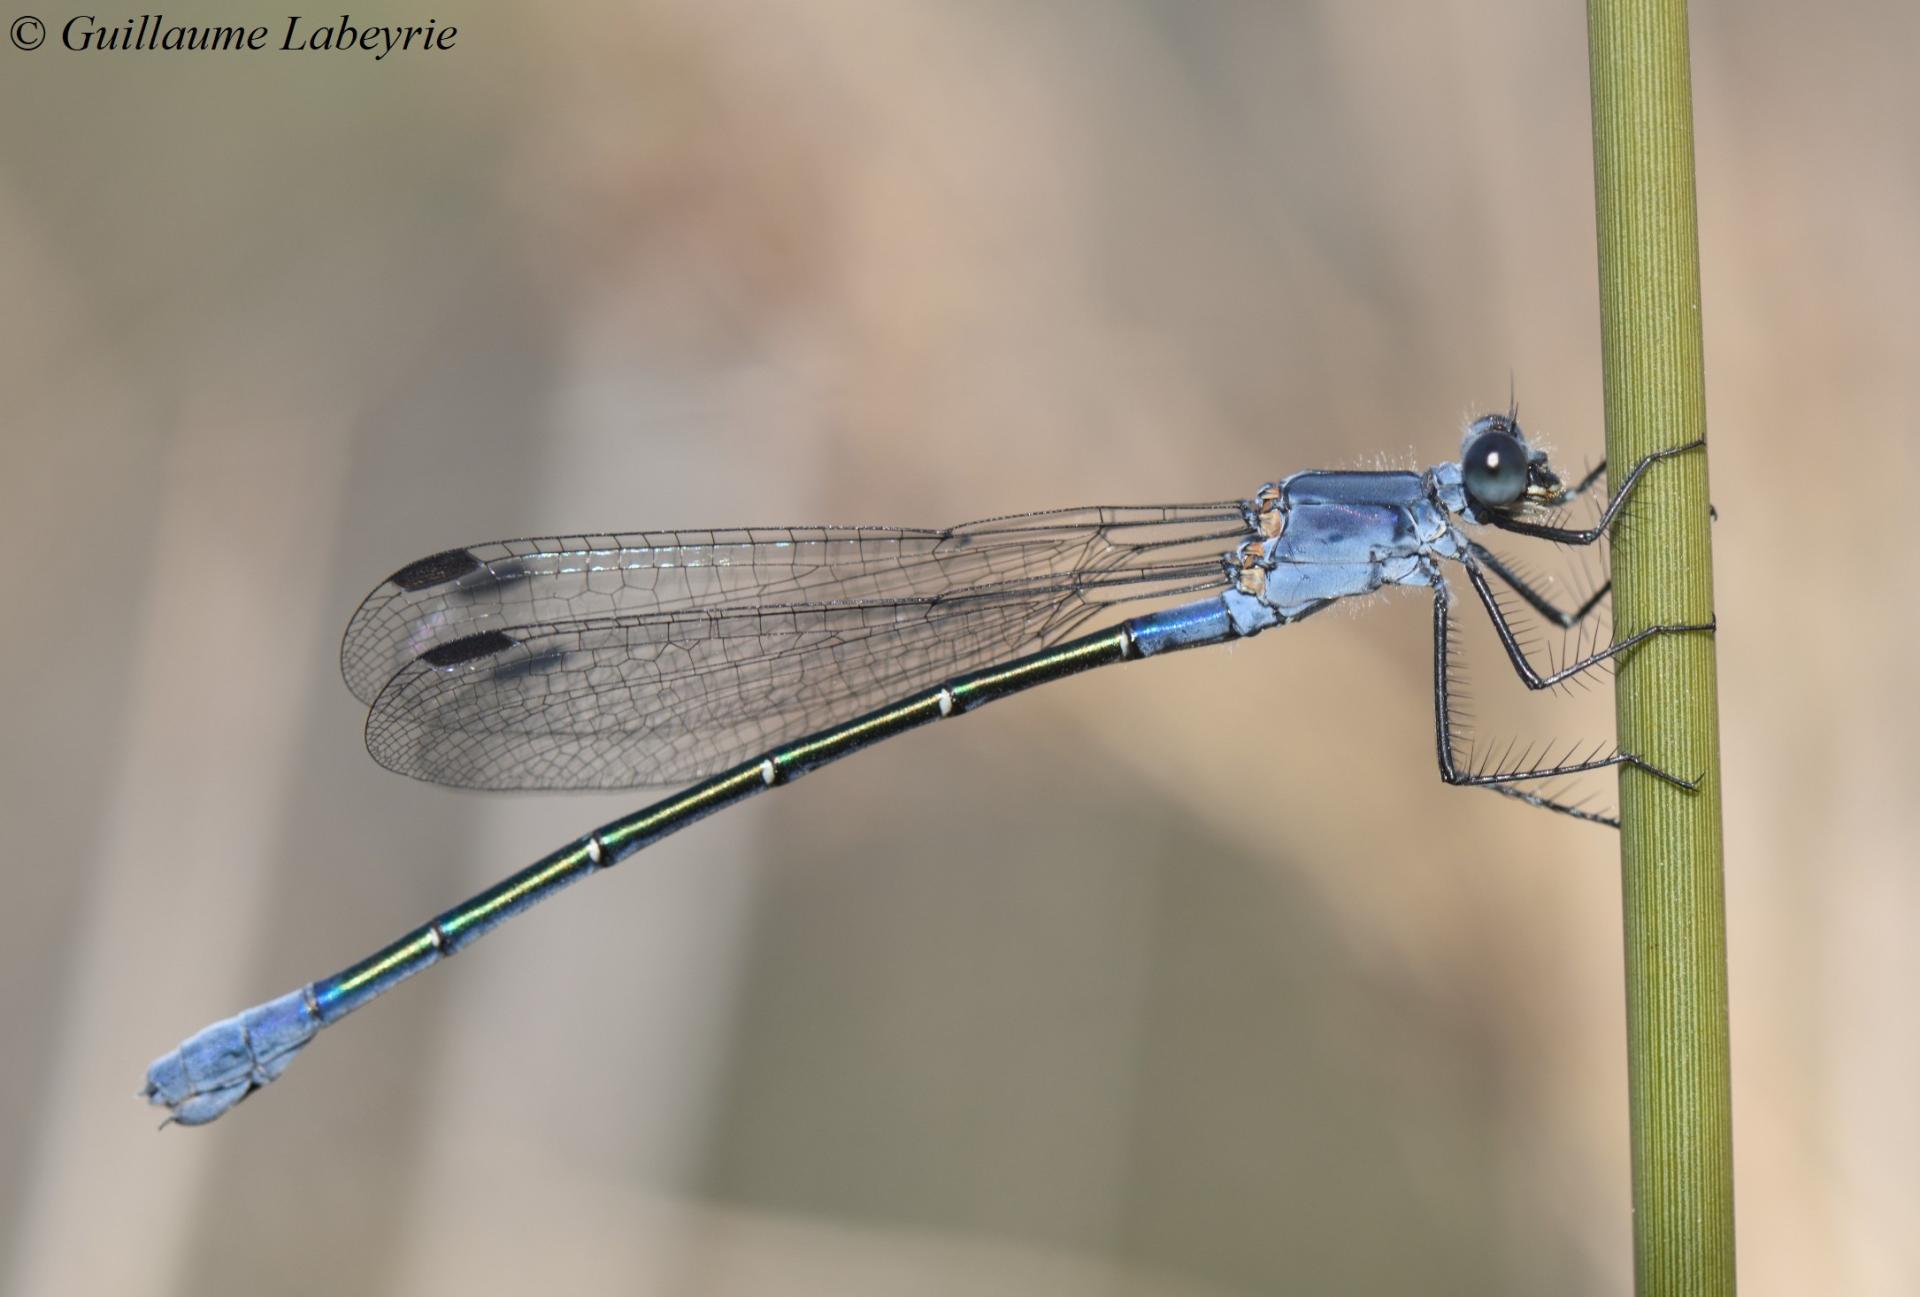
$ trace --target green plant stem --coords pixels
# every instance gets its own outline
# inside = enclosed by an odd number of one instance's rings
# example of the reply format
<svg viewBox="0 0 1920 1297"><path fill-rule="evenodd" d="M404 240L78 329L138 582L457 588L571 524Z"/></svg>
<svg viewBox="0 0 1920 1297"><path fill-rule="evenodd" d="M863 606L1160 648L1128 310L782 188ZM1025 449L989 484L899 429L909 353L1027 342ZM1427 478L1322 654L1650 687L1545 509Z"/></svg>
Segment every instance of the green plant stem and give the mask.
<svg viewBox="0 0 1920 1297"><path fill-rule="evenodd" d="M1621 748L1701 783L1691 794L1630 768L1621 775L1622 862L1636 1292L1644 1297L1735 1292L1731 1119L1716 672L1713 635L1688 633L1656 637L1621 663L1616 680ZM1705 422L1687 23L1685 0L1588 0L1608 462L1616 478L1646 453L1701 438ZM1612 554L1615 624L1624 633L1647 625L1709 622L1713 604L1706 454L1702 450L1656 465L1637 492Z"/></svg>

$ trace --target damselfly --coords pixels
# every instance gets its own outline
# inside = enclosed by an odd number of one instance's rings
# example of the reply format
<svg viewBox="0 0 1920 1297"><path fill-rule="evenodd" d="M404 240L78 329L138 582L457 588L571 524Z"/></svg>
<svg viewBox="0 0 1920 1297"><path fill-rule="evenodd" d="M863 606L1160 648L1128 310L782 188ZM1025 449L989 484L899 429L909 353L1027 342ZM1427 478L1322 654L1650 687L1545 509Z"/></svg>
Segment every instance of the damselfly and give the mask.
<svg viewBox="0 0 1920 1297"><path fill-rule="evenodd" d="M343 639L342 669L350 689L370 707L367 747L383 766L435 782L474 788L610 789L694 781L688 789L596 829L339 973L205 1029L150 1066L144 1094L183 1124L205 1124L278 1076L316 1032L534 904L706 815L896 734L1049 681L1104 665L1251 636L1392 585L1432 592L1435 738L1441 777L1605 824L1613 821L1534 789L1550 778L1625 765L1689 790L1694 783L1633 753L1602 749L1553 761L1474 767L1457 754L1449 680L1451 594L1443 565L1456 565L1488 614L1511 665L1529 689L1549 689L1659 634L1712 630L1712 624L1648 626L1550 672L1537 669L1513 629L1491 582L1499 582L1549 621L1571 628L1603 602L1608 587L1564 610L1467 530L1480 527L1578 547L1602 540L1648 468L1701 442L1655 453L1632 466L1591 528L1564 527L1555 511L1600 480L1604 464L1567 488L1508 412L1472 421L1459 460L1419 471L1307 471L1261 487L1246 501L1196 505L1085 508L1001 518L948 529L742 529L511 541L438 553L395 571L358 608ZM1082 635L1074 633L1113 604L1190 598Z"/></svg>

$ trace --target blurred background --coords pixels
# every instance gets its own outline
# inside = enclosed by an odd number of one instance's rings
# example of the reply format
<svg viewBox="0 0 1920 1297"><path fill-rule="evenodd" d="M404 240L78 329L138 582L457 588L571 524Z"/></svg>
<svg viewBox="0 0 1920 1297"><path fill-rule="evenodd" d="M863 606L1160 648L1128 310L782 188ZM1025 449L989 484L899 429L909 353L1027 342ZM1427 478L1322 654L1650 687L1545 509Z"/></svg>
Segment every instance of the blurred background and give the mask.
<svg viewBox="0 0 1920 1297"><path fill-rule="evenodd" d="M1432 762L1427 601L1404 594L1240 646L1077 679L842 764L671 839L330 1031L281 1082L208 1129L163 1131L136 1096L146 1062L207 1022L325 974L642 798L466 795L390 776L367 758L334 650L357 599L410 558L499 536L766 522L936 523L1069 504L1231 499L1299 467L1413 465L1453 456L1463 418L1508 399L1565 459L1598 456L1602 437L1584 19L1578 4L668 2L539 7L457 2L430 10L363 6L353 21L455 24L454 50L416 55L0 52L0 545L0 1041L0 1287L17 1294L522 1292L1228 1294L1280 1291L1622 1293L1631 1275L1616 836L1437 781ZM1693 14L1725 764L1740 1264L1747 1294L1908 1294L1920 1287L1920 1051L1911 695L1899 657L1916 627L1899 484L1913 479L1920 347L1920 9L1891 4L1705 3ZM240 21L232 7L176 4L167 22ZM1605 692L1575 704L1605 734Z"/></svg>

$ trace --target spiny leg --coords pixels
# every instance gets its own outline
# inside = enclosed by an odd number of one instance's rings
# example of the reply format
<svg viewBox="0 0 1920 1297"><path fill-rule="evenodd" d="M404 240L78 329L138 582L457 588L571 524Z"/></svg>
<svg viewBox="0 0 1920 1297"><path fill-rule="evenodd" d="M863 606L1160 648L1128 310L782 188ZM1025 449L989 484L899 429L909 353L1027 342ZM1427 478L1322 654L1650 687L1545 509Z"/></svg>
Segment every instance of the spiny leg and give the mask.
<svg viewBox="0 0 1920 1297"><path fill-rule="evenodd" d="M1682 445L1653 452L1636 463L1613 495L1597 523L1590 529L1567 528L1507 517L1496 512L1486 518L1487 523L1507 531L1573 545L1589 545L1606 535L1619 511L1644 474L1654 463L1703 447L1706 439L1702 438Z"/></svg>
<svg viewBox="0 0 1920 1297"><path fill-rule="evenodd" d="M1618 827L1618 820L1512 786L1527 781L1567 776L1614 766L1633 766L1689 792L1697 788L1698 782L1677 777L1630 753L1621 752L1510 771L1469 771L1459 768L1453 753L1453 713L1449 694L1450 592L1443 576L1436 570L1431 573L1434 593L1434 689L1437 757L1442 780L1451 785L1485 788L1574 818Z"/></svg>
<svg viewBox="0 0 1920 1297"><path fill-rule="evenodd" d="M1717 623L1658 625L1644 629L1544 676L1531 664L1478 564L1470 559L1461 561L1470 581L1490 616L1502 645L1517 673L1529 689L1541 690L1550 688L1620 654L1657 635L1684 632L1713 632Z"/></svg>
<svg viewBox="0 0 1920 1297"><path fill-rule="evenodd" d="M1603 477L1606 470L1607 461L1603 458L1586 473L1577 484L1564 492L1559 502L1561 504L1568 503L1581 496ZM1717 521L1717 510L1710 502L1708 510L1710 521ZM1703 444L1703 439L1677 449L1684 450Z"/></svg>
<svg viewBox="0 0 1920 1297"><path fill-rule="evenodd" d="M1576 609L1568 611L1558 608L1548 597L1497 555L1477 542L1468 542L1472 555L1498 576L1540 615L1564 629L1571 629L1583 620L1607 598L1611 588L1611 581L1604 582Z"/></svg>

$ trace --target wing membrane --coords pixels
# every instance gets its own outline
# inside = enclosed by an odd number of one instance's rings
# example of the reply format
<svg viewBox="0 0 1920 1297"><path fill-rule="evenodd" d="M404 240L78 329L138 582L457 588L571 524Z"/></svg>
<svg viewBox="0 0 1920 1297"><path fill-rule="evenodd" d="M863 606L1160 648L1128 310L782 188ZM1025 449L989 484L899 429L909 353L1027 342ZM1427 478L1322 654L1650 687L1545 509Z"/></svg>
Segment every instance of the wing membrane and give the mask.
<svg viewBox="0 0 1920 1297"><path fill-rule="evenodd" d="M342 649L343 672L357 695L371 697L368 748L383 765L431 781L482 788L618 788L688 781L928 683L1056 642L1109 604L1170 596L1220 584L1220 557L1246 530L1237 504L1139 508L1096 508L996 519L945 530L785 528L510 541L433 556L401 570L369 596L351 622Z"/></svg>

